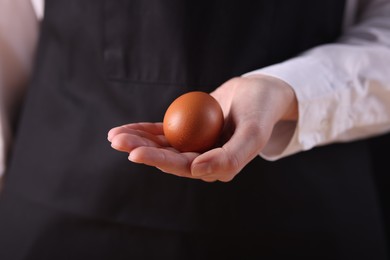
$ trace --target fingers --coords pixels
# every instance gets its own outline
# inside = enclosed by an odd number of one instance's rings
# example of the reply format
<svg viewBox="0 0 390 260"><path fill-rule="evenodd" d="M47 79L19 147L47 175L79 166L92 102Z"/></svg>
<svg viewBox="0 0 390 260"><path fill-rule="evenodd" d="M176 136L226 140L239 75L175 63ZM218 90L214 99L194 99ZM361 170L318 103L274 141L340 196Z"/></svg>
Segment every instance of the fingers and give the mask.
<svg viewBox="0 0 390 260"><path fill-rule="evenodd" d="M168 144L166 140L163 136L154 136L147 133L142 133L136 131L133 133L125 133L119 134L112 138L111 144L112 148L117 149L115 150L126 152L130 152L137 147L142 146L160 147L164 147L168 146Z"/></svg>
<svg viewBox="0 0 390 260"><path fill-rule="evenodd" d="M108 134L108 139L111 143L112 147L117 150L126 152L130 152L134 149L140 146L163 147L170 147L166 139L162 133L162 128L160 124L148 123L140 123L138 124L131 124L118 127L111 129Z"/></svg>
<svg viewBox="0 0 390 260"><path fill-rule="evenodd" d="M179 153L172 149L153 147L140 146L132 151L129 156L129 160L136 163L140 163L155 167L166 173L173 174L177 176L190 178L194 178L191 174L190 170L190 166L192 162L198 155L197 153Z"/></svg>
<svg viewBox="0 0 390 260"><path fill-rule="evenodd" d="M108 135L107 139L112 142L112 138L119 134L123 133L127 133L131 132L132 133L136 130L143 132L146 132L153 135L163 135L163 128L162 123L154 123L145 122L141 123L136 123L119 126L111 129L108 133Z"/></svg>
<svg viewBox="0 0 390 260"><path fill-rule="evenodd" d="M150 138L146 138L136 134L127 134L123 133L117 135L112 139L111 143L111 147L119 151L126 152L130 153L132 150L138 147L143 146L160 147L159 143L155 141ZM156 139L158 138L153 138Z"/></svg>
<svg viewBox="0 0 390 260"><path fill-rule="evenodd" d="M181 177L194 178L190 172L190 166L192 162L199 154L197 153L180 153L169 145L163 133L162 123L135 123L116 127L110 130L108 134L108 139L111 143L112 147L117 150L130 153L128 159L133 162L147 165L155 167L166 173L172 174Z"/></svg>
<svg viewBox="0 0 390 260"><path fill-rule="evenodd" d="M235 131L230 140L221 147L209 151L200 155L197 153L181 153L169 146L165 137L161 133L161 126L154 124L137 124L124 126L115 128L110 131L111 146L115 149L121 151L128 152L130 161L155 167L166 173L173 174L177 176L198 179L208 182L221 181L226 182L230 181L240 172L242 168L258 154L264 145L271 131L267 127L263 127L253 120L246 120L237 124Z"/></svg>

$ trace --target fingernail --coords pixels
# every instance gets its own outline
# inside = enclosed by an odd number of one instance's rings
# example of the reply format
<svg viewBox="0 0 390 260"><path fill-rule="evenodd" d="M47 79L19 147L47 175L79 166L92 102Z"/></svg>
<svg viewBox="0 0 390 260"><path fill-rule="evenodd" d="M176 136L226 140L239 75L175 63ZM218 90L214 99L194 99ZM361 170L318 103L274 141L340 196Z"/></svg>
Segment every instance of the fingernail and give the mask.
<svg viewBox="0 0 390 260"><path fill-rule="evenodd" d="M111 131L112 130L108 131L107 136L107 140L111 142L113 137L113 135Z"/></svg>
<svg viewBox="0 0 390 260"><path fill-rule="evenodd" d="M211 174L212 172L212 168L210 164L211 163L202 163L194 165L191 172L192 176L197 177L199 177Z"/></svg>
<svg viewBox="0 0 390 260"><path fill-rule="evenodd" d="M129 161L136 163L138 162L138 160L137 162L138 158L135 153L130 152L128 157Z"/></svg>

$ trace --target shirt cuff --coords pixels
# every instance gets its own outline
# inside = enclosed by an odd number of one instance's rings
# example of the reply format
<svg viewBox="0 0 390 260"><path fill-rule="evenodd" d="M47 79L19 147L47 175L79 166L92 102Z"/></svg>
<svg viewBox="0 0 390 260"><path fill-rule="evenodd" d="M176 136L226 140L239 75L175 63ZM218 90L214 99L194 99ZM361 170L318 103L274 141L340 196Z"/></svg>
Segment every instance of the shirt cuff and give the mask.
<svg viewBox="0 0 390 260"><path fill-rule="evenodd" d="M244 76L259 74L272 76L281 79L290 85L295 92L298 102L298 108L299 118L297 122L281 121L275 126L270 139L265 147L260 154L264 159L273 161L293 154L302 151L308 150L327 141L332 130L329 126L332 114L336 113L331 109L336 109L337 106L329 106L329 102L336 102L338 99L334 92L335 76L331 74L331 70L323 63L309 56L300 56L281 63L250 72L243 75Z"/></svg>

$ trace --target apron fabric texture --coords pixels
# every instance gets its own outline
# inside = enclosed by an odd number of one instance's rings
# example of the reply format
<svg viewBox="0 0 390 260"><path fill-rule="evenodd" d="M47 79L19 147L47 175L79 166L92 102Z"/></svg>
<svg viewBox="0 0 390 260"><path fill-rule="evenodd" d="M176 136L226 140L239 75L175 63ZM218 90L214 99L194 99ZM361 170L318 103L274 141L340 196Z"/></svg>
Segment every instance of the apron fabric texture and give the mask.
<svg viewBox="0 0 390 260"><path fill-rule="evenodd" d="M334 41L340 34L344 2L339 0L275 0L237 1L187 0L47 0L34 73L22 111L3 193L0 198L0 260L93 259L210 259L214 258L253 259L286 259L297 256L301 259L386 259L382 214L372 174L373 166L366 141L320 147L271 163L257 156L231 183L206 183L165 174L151 167L130 163L126 154L113 150L106 138L108 130L117 125L141 121L160 122L169 104L179 95L192 90L212 91L230 78L292 57L309 48Z"/></svg>

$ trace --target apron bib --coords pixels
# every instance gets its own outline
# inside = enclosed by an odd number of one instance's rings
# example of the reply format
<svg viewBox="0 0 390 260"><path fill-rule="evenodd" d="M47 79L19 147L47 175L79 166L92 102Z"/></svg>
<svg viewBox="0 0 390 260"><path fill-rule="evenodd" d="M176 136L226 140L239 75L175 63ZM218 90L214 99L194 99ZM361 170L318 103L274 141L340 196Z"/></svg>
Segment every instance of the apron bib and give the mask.
<svg viewBox="0 0 390 260"><path fill-rule="evenodd" d="M334 41L340 34L344 2L339 0L320 1L306 0L249 1L117 0L47 0L34 74L18 126L16 142L6 180L4 193L0 200L0 259L128 259L132 256L168 256L172 259L204 259L213 255L271 257L294 255L311 259L358 259L367 251L372 259L384 259L384 244L382 220L371 175L372 167L366 142L358 142L321 147L274 162L256 158L230 183L206 183L164 174L153 168L128 162L127 155L113 150L106 138L108 130L114 126L139 121L161 121L168 105L179 95L192 90L212 91L228 79L256 69L288 59L309 48Z"/></svg>

